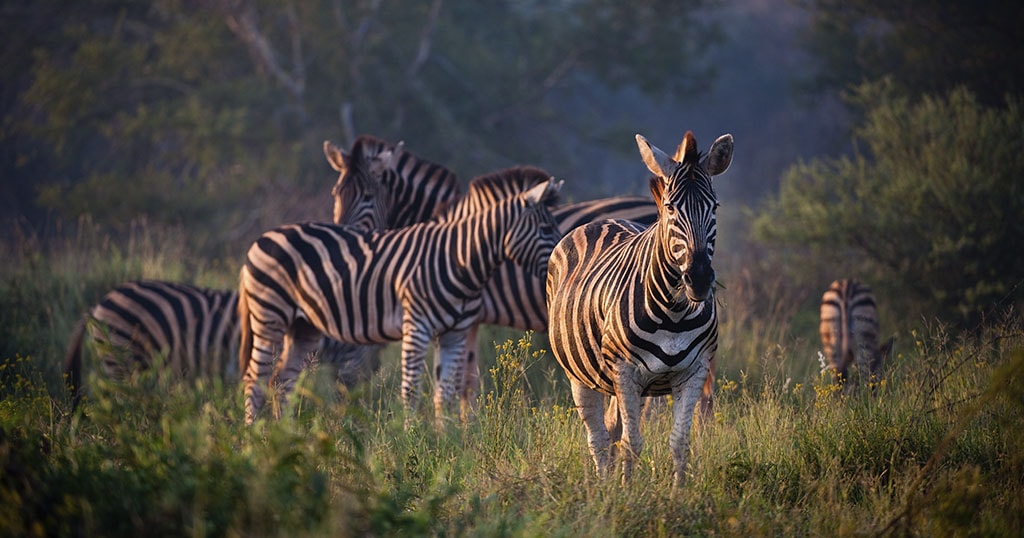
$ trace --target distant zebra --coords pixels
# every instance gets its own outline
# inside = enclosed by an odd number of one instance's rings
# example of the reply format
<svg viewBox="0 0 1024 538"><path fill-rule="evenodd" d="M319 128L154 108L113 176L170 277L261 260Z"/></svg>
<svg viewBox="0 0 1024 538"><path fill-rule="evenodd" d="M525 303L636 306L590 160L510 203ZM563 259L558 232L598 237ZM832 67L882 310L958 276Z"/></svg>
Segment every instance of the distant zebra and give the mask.
<svg viewBox="0 0 1024 538"><path fill-rule="evenodd" d="M217 290L173 282L148 280L121 284L109 292L76 324L64 361L64 373L76 408L80 402L82 385L82 348L87 331L100 351L104 373L116 379L123 377L130 368L149 367L158 356L170 367L185 377L219 376L226 379L239 379L238 356L239 330L237 310L238 290ZM335 220L372 230L428 219L435 206L458 194L457 178L443 167L418 158L371 136L361 136L353 145L351 152L345 153L329 142L324 143L325 156L332 167L340 173L333 190ZM334 342L326 343L320 348L319 359L343 370L347 363L371 362L377 359L375 349ZM385 169L398 169L403 175L383 179Z"/></svg>
<svg viewBox="0 0 1024 538"><path fill-rule="evenodd" d="M464 351L467 330L476 323L482 303L480 295L488 277L505 259L511 259L535 273L542 274L552 247L560 236L545 202L557 193L559 185L552 180L460 220L422 223L396 230L365 234L353 228L311 223L285 226L265 233L250 247L240 278L241 363L248 361L244 374L246 422L251 424L265 401L263 386L269 380L283 401L291 390L306 355L314 348L321 334L344 342L367 344L402 340L402 400L410 411L416 404L426 348L433 337L438 339L440 372L435 386L434 407L441 418L462 386Z"/></svg>
<svg viewBox="0 0 1024 538"><path fill-rule="evenodd" d="M883 346L879 347L879 319L874 295L868 285L853 279L834 280L822 296L820 332L825 356L834 382L844 384L847 391L854 391L859 381L866 380L870 383L878 382L884 358L891 350L894 341L891 337ZM851 364L858 375L850 377Z"/></svg>
<svg viewBox="0 0 1024 538"><path fill-rule="evenodd" d="M212 290L185 284L151 280L124 283L107 293L76 325L64 362L64 371L76 407L80 400L83 339L87 330L97 344L104 373L114 379L121 379L135 367L150 367L156 357L162 357L166 365L185 377L219 377L223 379L237 379L238 371L233 360L238 348L237 291Z"/></svg>
<svg viewBox="0 0 1024 538"><path fill-rule="evenodd" d="M727 170L733 154L733 136L725 135L716 140L705 158L698 152L693 134L688 131L674 156L670 157L637 134L637 144L647 168L654 174L650 184L658 214L657 222L646 229L629 221L613 220L592 223L578 228L563 238L554 249L548 268L547 292L550 323L548 331L552 352L568 376L573 397L588 432L588 442L599 476L606 476L610 461L610 437L603 419L603 395L615 395L623 426L623 480L627 482L643 445L638 425L642 396L672 394L674 423L669 443L674 462L674 483L679 486L684 481L693 413L717 348L717 317L713 288L715 273L711 263L715 245L717 200L711 178Z"/></svg>

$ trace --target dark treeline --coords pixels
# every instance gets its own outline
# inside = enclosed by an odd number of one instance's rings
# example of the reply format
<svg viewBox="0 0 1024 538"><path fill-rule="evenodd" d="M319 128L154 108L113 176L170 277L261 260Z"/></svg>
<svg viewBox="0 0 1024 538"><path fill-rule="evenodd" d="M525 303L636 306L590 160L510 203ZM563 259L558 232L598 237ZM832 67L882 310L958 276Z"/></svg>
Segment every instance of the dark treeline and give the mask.
<svg viewBox="0 0 1024 538"><path fill-rule="evenodd" d="M1020 299L1021 255L1007 245L1022 244L1019 225L993 226L1019 212L1019 158L1020 130L1015 128L1024 62L1019 60L1024 11L1016 2L987 2L982 6L946 0L898 4L878 0L732 1L722 3L613 0L465 2L387 0L278 2L268 0L10 1L0 9L6 45L1 53L0 207L4 220L45 236L52 224L85 216L113 231L145 222L184 227L197 253L239 252L259 231L286 221L330 218L327 192L333 176L320 151L325 138L344 146L362 132L405 143L418 154L451 167L463 180L511 164L535 164L565 179L567 199L647 192L631 135L639 131L665 147L691 128L702 144L727 131L737 136L737 162L722 184L729 202L757 204L757 236L770 252L766 263L781 264L799 281L822 287L839 275L868 277L882 293L905 294L913 309L969 320L983 308ZM903 149L875 135L899 125ZM922 189L878 191L889 174L893 185L923 185ZM965 163L948 163L943 150L959 148ZM930 226L950 215L957 215L949 227ZM994 178L983 189L972 177ZM970 187L971 196L948 197ZM799 111L794 103L817 106Z"/></svg>

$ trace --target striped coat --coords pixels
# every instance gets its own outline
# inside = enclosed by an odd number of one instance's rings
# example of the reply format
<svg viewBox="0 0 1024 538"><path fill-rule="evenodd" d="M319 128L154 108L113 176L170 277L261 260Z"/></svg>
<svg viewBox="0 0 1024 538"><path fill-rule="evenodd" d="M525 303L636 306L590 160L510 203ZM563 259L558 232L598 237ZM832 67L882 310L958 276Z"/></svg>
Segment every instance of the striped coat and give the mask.
<svg viewBox="0 0 1024 538"><path fill-rule="evenodd" d="M820 312L820 331L825 357L834 382L844 384L848 392L854 390L861 379L873 384L879 380L884 357L888 355L894 341L891 337L884 345L879 346L879 320L874 294L866 284L852 279L845 279L832 282L822 297ZM856 374L851 376L851 365Z"/></svg>
<svg viewBox="0 0 1024 538"><path fill-rule="evenodd" d="M246 420L251 423L265 402L264 386L269 381L281 394L282 401L290 391L307 355L321 334L343 342L368 344L402 340L402 398L407 410L415 408L426 348L433 337L439 340L438 378L434 396L435 411L442 416L461 387L466 331L477 322L481 304L480 294L489 275L504 259L512 259L540 275L559 236L544 202L559 190L553 180L464 219L419 224L398 230L367 234L350 228L321 224L290 225L267 232L251 246L240 279L241 349L239 359L246 365L243 381L245 388Z"/></svg>
<svg viewBox="0 0 1024 538"><path fill-rule="evenodd" d="M628 480L635 460L642 448L639 424L641 397L672 394L674 423L670 441L676 484L682 484L689 450L689 433L695 407L717 347L717 312L712 288L715 278L712 262L716 233L715 211L718 204L710 178L725 171L731 161L733 144L731 135L720 136L704 159L698 151L692 134L688 132L675 155L670 157L638 135L637 142L645 164L654 175L650 184L659 219L646 229L631 222L618 220L596 222L576 229L561 240L553 252L548 268L547 287L550 342L553 354L569 378L573 396L588 433L588 443L599 475L604 476L609 468L611 439L604 421L603 395L615 396L622 421L624 462L622 480Z"/></svg>
<svg viewBox="0 0 1024 538"><path fill-rule="evenodd" d="M96 343L104 373L114 379L122 379L134 368L151 366L157 359L184 377L219 377L226 380L238 378L237 363L233 360L238 348L237 292L216 290L170 282L149 280L123 283L103 296L77 324L64 361L64 371L77 407L82 385L82 354L83 340L87 331Z"/></svg>
<svg viewBox="0 0 1024 538"><path fill-rule="evenodd" d="M87 333L96 344L105 374L120 379L131 369L148 367L158 361L185 377L221 377L226 380L238 379L240 375L237 361L239 342L236 290L216 290L181 283L148 280L121 284L102 297L76 325L64 361L64 372L76 407L81 399L83 347ZM328 163L340 173L333 190L335 222L370 230L401 226L428 219L436 205L458 196L458 178L445 168L412 155L371 136L360 136L348 153L325 141L324 150ZM339 369L339 377L350 372L349 363L376 362L376 349L337 342L321 342L319 360ZM384 174L390 169L400 170L399 176Z"/></svg>

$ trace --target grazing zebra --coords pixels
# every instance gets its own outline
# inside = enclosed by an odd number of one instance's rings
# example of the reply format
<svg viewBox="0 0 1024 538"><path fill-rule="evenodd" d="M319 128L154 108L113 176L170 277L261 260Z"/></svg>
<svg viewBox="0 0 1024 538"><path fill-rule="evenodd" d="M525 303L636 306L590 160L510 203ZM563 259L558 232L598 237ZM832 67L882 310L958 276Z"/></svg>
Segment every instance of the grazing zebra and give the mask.
<svg viewBox="0 0 1024 538"><path fill-rule="evenodd" d="M301 369L304 357L314 348L321 334L344 342L367 344L402 340L402 400L407 410L415 408L426 348L432 339L438 338L440 372L435 386L434 407L440 419L461 387L466 331L476 323L481 306L481 293L488 277L503 260L511 259L538 275L543 273L552 248L560 236L546 203L561 187L552 180L459 220L423 223L396 230L368 233L347 227L312 223L284 226L263 234L250 248L240 278L241 364L248 362L244 372L246 422L251 424L265 401L263 386L269 379L281 396L276 415ZM279 352L282 360L273 366Z"/></svg>
<svg viewBox="0 0 1024 538"><path fill-rule="evenodd" d="M87 330L98 345L104 373L113 379L121 379L133 368L150 366L157 357L162 357L165 364L185 377L220 377L224 379L237 378L238 372L232 359L238 348L237 291L222 291L163 281L139 281L123 283L107 293L76 325L64 362L64 371L76 408L80 400L83 338Z"/></svg>
<svg viewBox="0 0 1024 538"><path fill-rule="evenodd" d="M240 372L236 360L239 343L239 329L237 311L237 290L217 290L164 281L147 280L122 284L109 292L76 324L64 362L65 376L76 408L81 401L82 347L87 331L100 351L104 374L116 379L122 378L130 368L150 366L158 357L184 377L219 376L225 379L238 379ZM340 173L333 190L335 222L369 230L377 230L428 219L435 206L457 195L458 179L445 168L416 157L371 136L360 136L348 154L325 140L324 150L328 163ZM340 369L346 363L376 362L378 349L324 341L319 351L319 360ZM396 177L383 175L385 169L397 169L401 174Z"/></svg>
<svg viewBox="0 0 1024 538"><path fill-rule="evenodd" d="M874 295L868 285L853 279L834 280L823 295L820 310L820 332L825 356L828 362L827 369L831 370L833 382L845 385L845 391L854 391L860 379L873 384L878 381L883 360L891 350L894 339L890 339L880 347L878 342L879 334L878 314ZM857 374L850 378L849 369L852 364Z"/></svg>
<svg viewBox="0 0 1024 538"><path fill-rule="evenodd" d="M607 476L611 440L603 418L603 395L615 396L622 421L623 482L628 480L643 445L639 430L641 397L672 394L674 423L670 439L676 486L684 481L693 413L717 348L717 319L713 288L715 274L712 264L716 234L716 211L718 204L711 177L723 173L732 161L733 141L731 134L718 138L703 158L692 134L688 131L674 156L670 157L637 134L637 144L646 166L654 175L649 183L658 212L657 221L646 229L629 221L613 220L592 223L575 229L558 243L552 254L548 270L547 287L550 346L555 357L568 376L574 400L587 429L589 447L599 476Z"/></svg>

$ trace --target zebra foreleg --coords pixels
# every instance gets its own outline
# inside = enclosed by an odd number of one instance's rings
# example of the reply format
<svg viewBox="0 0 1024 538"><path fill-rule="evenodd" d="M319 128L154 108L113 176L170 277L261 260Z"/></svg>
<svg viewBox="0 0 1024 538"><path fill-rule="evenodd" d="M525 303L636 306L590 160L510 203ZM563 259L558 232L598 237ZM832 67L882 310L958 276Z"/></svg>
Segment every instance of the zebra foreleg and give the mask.
<svg viewBox="0 0 1024 538"><path fill-rule="evenodd" d="M474 324L466 333L465 350L466 359L464 368L463 385L461 392L461 415L464 423L476 412L476 398L478 393L480 381L478 350L478 333L479 325Z"/></svg>
<svg viewBox="0 0 1024 538"><path fill-rule="evenodd" d="M425 368L425 360L431 339L430 333L420 327L408 318L403 323L403 336L401 350L401 366L402 370L401 389L401 396L404 408L406 412L405 425L409 428L413 416L417 410L419 404L420 378Z"/></svg>
<svg viewBox="0 0 1024 538"><path fill-rule="evenodd" d="M570 378L571 391L578 411L586 427L589 449L596 467L598 477L604 479L607 475L610 457L610 437L604 423L604 395L583 385L574 379Z"/></svg>
<svg viewBox="0 0 1024 538"><path fill-rule="evenodd" d="M630 479L634 465L642 450L642 438L639 427L641 412L641 405L640 386L636 381L635 369L627 362L623 361L618 363L615 383L616 395L613 401L617 406L621 424L621 435L620 450L622 462L622 480L625 485Z"/></svg>
<svg viewBox="0 0 1024 538"><path fill-rule="evenodd" d="M466 353L466 345L467 331L453 331L442 334L438 339L439 348L437 358L434 397L435 419L439 426L447 416L454 411L455 404L465 387Z"/></svg>
<svg viewBox="0 0 1024 538"><path fill-rule="evenodd" d="M702 366L687 379L673 386L673 426L670 436L670 450L674 463L673 482L674 486L681 487L685 481L687 464L690 453L690 439L695 407L701 396L703 387L708 373L706 366Z"/></svg>

